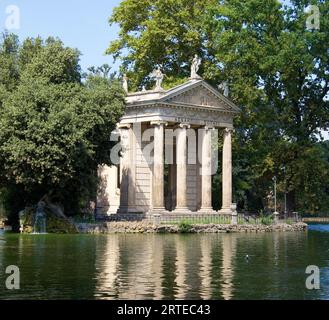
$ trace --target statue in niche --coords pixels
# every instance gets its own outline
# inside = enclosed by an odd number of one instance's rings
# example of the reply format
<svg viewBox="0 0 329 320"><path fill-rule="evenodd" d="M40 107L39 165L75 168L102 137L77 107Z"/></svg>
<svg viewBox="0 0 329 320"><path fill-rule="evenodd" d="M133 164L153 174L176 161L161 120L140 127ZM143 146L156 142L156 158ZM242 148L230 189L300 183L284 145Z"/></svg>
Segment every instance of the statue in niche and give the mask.
<svg viewBox="0 0 329 320"><path fill-rule="evenodd" d="M229 86L227 81L225 81L221 83L218 87L218 89L222 91L224 96L227 97L229 96Z"/></svg>
<svg viewBox="0 0 329 320"><path fill-rule="evenodd" d="M201 79L201 78L197 73L199 70L202 60L202 59L197 56L199 55L195 55L192 62L191 69L191 79Z"/></svg>
<svg viewBox="0 0 329 320"><path fill-rule="evenodd" d="M155 89L156 91L161 90L163 90L162 86L163 78L164 80L164 75L161 70L159 66L157 69L153 71L150 75L150 78L155 79L156 83Z"/></svg>

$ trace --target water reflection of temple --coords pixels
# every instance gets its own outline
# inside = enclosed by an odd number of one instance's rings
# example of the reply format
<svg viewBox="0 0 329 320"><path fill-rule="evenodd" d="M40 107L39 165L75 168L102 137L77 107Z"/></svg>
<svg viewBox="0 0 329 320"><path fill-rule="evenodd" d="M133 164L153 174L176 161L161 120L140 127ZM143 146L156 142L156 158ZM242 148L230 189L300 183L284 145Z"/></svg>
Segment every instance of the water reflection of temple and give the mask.
<svg viewBox="0 0 329 320"><path fill-rule="evenodd" d="M156 237L150 236L149 241L145 241L144 237L135 237L112 235L114 236L104 237L102 242L97 243L99 247L97 250L98 256L96 260L97 277L96 294L96 298L131 299L145 299L147 298L162 299L162 290L161 273L163 260L162 247L162 241ZM130 248L128 253L124 248Z"/></svg>
<svg viewBox="0 0 329 320"><path fill-rule="evenodd" d="M95 298L104 299L175 299L179 300L188 299L232 299L234 295L234 274L237 239L236 235L214 235L216 241L208 236L195 236L157 235L142 236L130 235L110 235L97 242L96 269L96 279Z"/></svg>
<svg viewBox="0 0 329 320"><path fill-rule="evenodd" d="M222 288L222 296L224 300L229 300L233 298L233 293L234 285L233 287L234 269L234 259L236 254L237 234L229 234L223 236L222 241L222 248L223 252L222 263L222 277L223 281Z"/></svg>
<svg viewBox="0 0 329 320"><path fill-rule="evenodd" d="M101 256L96 257L96 271L99 272L97 279L96 286L96 298L104 298L104 296L98 294L98 292L106 293L107 297L115 297L117 294L116 289L118 284L116 280L118 279L119 271L119 262L120 258L119 243L119 238L115 236L113 237L107 237L104 239L106 243L102 243L102 250ZM99 248L96 252L98 253Z"/></svg>

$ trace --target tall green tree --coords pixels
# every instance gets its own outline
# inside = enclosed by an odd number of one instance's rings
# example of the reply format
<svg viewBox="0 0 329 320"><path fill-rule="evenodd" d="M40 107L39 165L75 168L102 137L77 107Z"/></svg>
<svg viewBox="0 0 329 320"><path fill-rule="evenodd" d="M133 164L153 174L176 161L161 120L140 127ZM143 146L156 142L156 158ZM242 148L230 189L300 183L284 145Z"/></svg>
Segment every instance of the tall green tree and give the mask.
<svg viewBox="0 0 329 320"><path fill-rule="evenodd" d="M204 24L207 11L211 4L218 2L214 0L201 1L203 0L167 0L163 1L159 0L144 0L140 1L132 0L124 0L114 11L113 15L110 19L110 23L115 23L120 25L119 39L112 42L107 52L115 57L122 60L122 71L127 71L133 87L136 88L141 85L148 84L147 77L157 65L161 65L166 74L166 78L167 84L172 84L189 76L189 63L195 53L199 53L202 57L211 53L204 50L204 46L209 40L208 34L206 33Z"/></svg>
<svg viewBox="0 0 329 320"><path fill-rule="evenodd" d="M19 78L19 73L17 67L17 61L19 46L18 37L12 34L4 33L0 35L0 100L1 98L1 92L4 92L4 90L11 90L17 85Z"/></svg>
<svg viewBox="0 0 329 320"><path fill-rule="evenodd" d="M78 213L80 205L85 205L87 200L93 200L96 192L97 168L99 164L110 164L110 135L123 111L124 101L124 93L120 85L116 80L91 74L83 81L79 61L79 51L63 46L61 41L54 39L43 41L39 39L29 39L17 48L16 67L19 75L15 90L7 90L1 103L0 114L0 180L8 189L12 199L22 199L21 205L33 204L48 193L62 204L66 205L66 213Z"/></svg>

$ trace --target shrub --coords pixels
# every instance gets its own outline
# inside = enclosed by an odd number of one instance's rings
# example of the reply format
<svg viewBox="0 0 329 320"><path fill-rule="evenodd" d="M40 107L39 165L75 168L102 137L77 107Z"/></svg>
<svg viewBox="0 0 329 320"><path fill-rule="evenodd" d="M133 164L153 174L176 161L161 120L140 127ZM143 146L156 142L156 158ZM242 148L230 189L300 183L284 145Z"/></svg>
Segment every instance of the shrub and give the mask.
<svg viewBox="0 0 329 320"><path fill-rule="evenodd" d="M179 224L179 231L182 233L189 233L191 230L192 226L191 224L187 222L181 221Z"/></svg>
<svg viewBox="0 0 329 320"><path fill-rule="evenodd" d="M271 215L267 216L261 216L261 224L266 225L271 225L273 222L273 216Z"/></svg>

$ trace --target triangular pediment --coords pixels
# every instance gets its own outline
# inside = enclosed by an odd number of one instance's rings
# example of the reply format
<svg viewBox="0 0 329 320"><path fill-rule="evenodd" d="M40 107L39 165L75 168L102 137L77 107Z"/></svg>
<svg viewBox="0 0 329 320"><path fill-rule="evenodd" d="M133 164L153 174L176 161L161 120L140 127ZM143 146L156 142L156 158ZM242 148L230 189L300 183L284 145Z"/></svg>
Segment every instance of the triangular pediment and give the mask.
<svg viewBox="0 0 329 320"><path fill-rule="evenodd" d="M162 97L161 102L170 104L175 105L197 107L204 109L217 109L223 111L228 111L236 113L240 112L240 109L232 102L218 91L203 80L197 81L190 81L182 85L176 87L170 90Z"/></svg>

